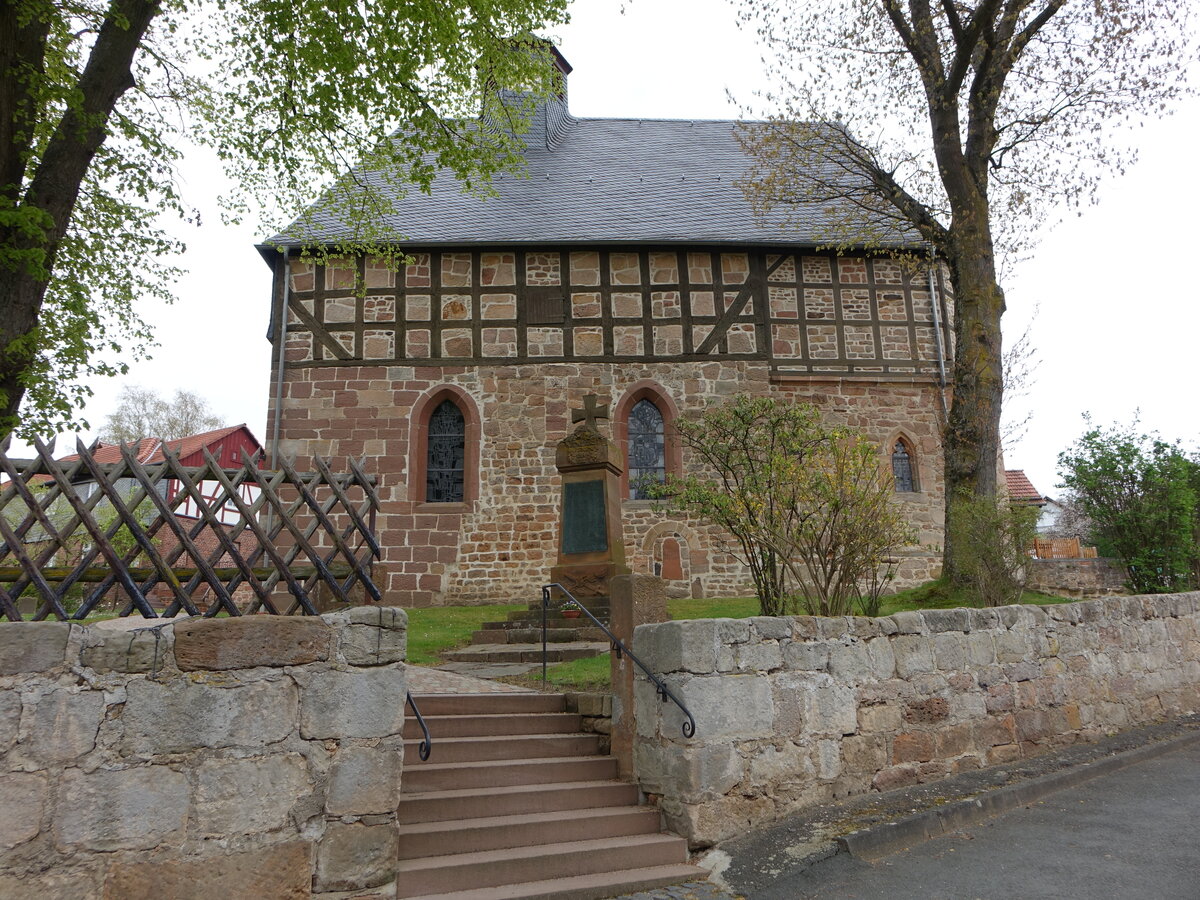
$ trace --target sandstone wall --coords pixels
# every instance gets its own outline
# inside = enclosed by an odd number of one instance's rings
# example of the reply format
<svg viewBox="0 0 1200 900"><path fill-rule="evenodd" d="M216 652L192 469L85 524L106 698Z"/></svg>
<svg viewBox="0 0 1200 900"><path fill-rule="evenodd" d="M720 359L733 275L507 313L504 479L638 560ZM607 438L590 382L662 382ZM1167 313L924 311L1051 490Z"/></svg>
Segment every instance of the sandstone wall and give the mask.
<svg viewBox="0 0 1200 900"><path fill-rule="evenodd" d="M1126 572L1118 560L1106 559L1031 559L1028 564L1027 575L1027 585L1030 589L1078 598L1094 598L1120 593L1125 590Z"/></svg>
<svg viewBox="0 0 1200 900"><path fill-rule="evenodd" d="M283 617L195 620L131 632L57 623L0 623L0 821L0 898L151 900L155 898L298 898L377 886L394 878L398 835L395 811L400 788L405 687L406 616L401 609L358 608L317 618Z"/></svg>
<svg viewBox="0 0 1200 900"><path fill-rule="evenodd" d="M831 422L857 426L881 446L880 466L890 466L890 448L901 433L913 444L919 491L896 496L919 530L918 545L903 551L898 583L905 586L937 577L941 556L929 548L941 543L942 477L936 418L936 389L931 383L906 378L888 382L772 375L766 362L725 360L709 362L638 363L561 363L478 367L344 366L293 370L286 385L283 453L297 455L301 469L314 453L341 460L367 455L371 471L379 476L380 513L377 520L383 555L375 580L398 605L534 601L556 558L556 531L559 514L559 477L554 465L554 446L571 430L570 405L592 390L614 406L638 386L652 381L682 414L695 413L738 392L780 396L815 403ZM694 520L664 514L649 501L624 501L626 560L636 574L661 574L665 541L675 541L681 569L668 585L672 595L714 596L747 595L753 593L745 568L731 555L725 534ZM430 392L446 386L459 390L474 406L480 422L477 471L465 503L424 503L414 498L414 409ZM683 467L694 464L684 453Z"/></svg>
<svg viewBox="0 0 1200 900"><path fill-rule="evenodd" d="M847 795L935 780L961 770L1022 758L1152 720L1200 711L1200 591L1187 594L1102 599L1061 605L906 612L882 619L797 617L683 621L640 626L633 648L652 670L662 674L698 720L694 739L683 738L677 708L657 700L653 686L643 679L634 686L637 727L634 764L643 790L657 796L671 826L700 847L773 819L791 809Z"/></svg>

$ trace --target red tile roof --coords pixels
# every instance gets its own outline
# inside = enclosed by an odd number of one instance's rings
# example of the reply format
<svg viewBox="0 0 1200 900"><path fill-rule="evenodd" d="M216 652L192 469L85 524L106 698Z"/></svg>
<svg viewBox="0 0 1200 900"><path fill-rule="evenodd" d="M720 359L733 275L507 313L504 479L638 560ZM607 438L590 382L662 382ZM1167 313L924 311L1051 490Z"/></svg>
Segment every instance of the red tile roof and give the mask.
<svg viewBox="0 0 1200 900"><path fill-rule="evenodd" d="M210 446L228 435L246 427L244 423L165 442L166 447L176 452L179 457L186 457L204 447ZM136 457L139 462L145 464L166 461L163 452L164 442L157 438L144 438L132 443L136 448ZM121 462L120 444L98 443L93 454L95 461L101 464ZM78 454L60 458L59 463L78 460Z"/></svg>
<svg viewBox="0 0 1200 900"><path fill-rule="evenodd" d="M1005 476L1008 496L1012 502L1037 505L1044 505L1047 499L1041 495L1029 480L1023 470L1005 470Z"/></svg>

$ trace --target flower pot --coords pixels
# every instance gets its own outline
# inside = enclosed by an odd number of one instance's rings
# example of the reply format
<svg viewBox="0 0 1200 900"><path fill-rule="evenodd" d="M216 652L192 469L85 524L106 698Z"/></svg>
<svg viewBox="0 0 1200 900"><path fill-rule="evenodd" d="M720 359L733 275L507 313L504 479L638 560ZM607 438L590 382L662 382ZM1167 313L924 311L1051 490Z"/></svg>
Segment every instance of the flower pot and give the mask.
<svg viewBox="0 0 1200 900"><path fill-rule="evenodd" d="M569 608L561 610L562 618L571 619L580 618L582 614L580 609L575 608Z"/></svg>

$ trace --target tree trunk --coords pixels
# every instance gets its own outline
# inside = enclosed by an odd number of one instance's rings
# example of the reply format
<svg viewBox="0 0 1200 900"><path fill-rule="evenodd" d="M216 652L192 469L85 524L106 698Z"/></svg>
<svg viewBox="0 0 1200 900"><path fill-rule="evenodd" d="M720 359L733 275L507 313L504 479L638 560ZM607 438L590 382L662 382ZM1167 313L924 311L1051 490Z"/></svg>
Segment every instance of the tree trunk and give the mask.
<svg viewBox="0 0 1200 900"><path fill-rule="evenodd" d="M1005 307L1004 294L997 281L986 199L960 211L956 210L946 249L955 295L955 330L954 391L944 438L945 492L944 576L957 585L961 580L961 552L953 539L957 524L955 499L970 500L996 497L1000 459L999 432L1003 383L1001 320Z"/></svg>
<svg viewBox="0 0 1200 900"><path fill-rule="evenodd" d="M94 157L107 135L107 123L118 100L134 83L130 67L150 23L160 9L160 0L112 0L77 86L78 96L68 107L29 178L28 187L17 205L16 224L0 229L0 249L8 267L0 279L0 439L9 434L18 424L18 413L32 365L39 351L36 330L58 248L69 226L83 181ZM0 148L3 170L8 173L16 156L27 152L16 132L0 132L8 143ZM6 37L23 32L1 19ZM0 75L6 82L19 76L6 70ZM8 84L0 96L9 97Z"/></svg>

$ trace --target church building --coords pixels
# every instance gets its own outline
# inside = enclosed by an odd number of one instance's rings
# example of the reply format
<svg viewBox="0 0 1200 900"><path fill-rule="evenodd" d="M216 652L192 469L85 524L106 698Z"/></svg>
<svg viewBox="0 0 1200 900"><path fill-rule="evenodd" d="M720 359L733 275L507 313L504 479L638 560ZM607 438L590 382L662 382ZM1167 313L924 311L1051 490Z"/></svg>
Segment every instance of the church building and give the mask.
<svg viewBox="0 0 1200 900"><path fill-rule="evenodd" d="M701 522L665 513L639 492L638 477L681 471L692 463L671 436L673 421L744 392L815 404L830 421L855 427L878 443L880 465L894 474L897 497L919 532L918 544L900 551L899 585L933 578L940 564L943 488L938 430L944 404L938 373L953 345L943 273L910 267L889 256L819 250L829 210L818 204L792 211L787 227L756 217L739 186L749 162L735 135L736 122L572 117L564 90L570 66L559 56L563 94L540 105L528 134L524 177L502 176L493 182L498 195L484 199L464 193L453 177L436 178L431 194L413 192L397 201L391 223L411 261L395 271L371 257L315 266L271 243L260 248L275 271L272 305L273 370L268 435L277 427L279 453L297 457L367 458L367 469L379 478L378 534L384 552L375 579L392 605L535 601L556 559L559 488L554 446L571 431L571 411L590 393L609 406L610 420L599 425L626 454L623 512L627 562L634 572L662 575L672 595L707 597L752 594L748 573L730 552L729 537Z"/></svg>

